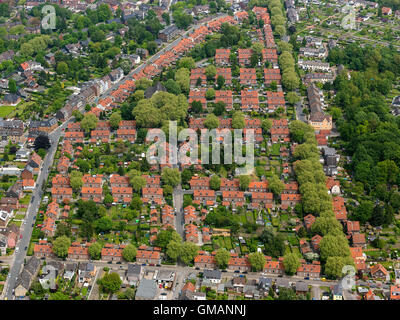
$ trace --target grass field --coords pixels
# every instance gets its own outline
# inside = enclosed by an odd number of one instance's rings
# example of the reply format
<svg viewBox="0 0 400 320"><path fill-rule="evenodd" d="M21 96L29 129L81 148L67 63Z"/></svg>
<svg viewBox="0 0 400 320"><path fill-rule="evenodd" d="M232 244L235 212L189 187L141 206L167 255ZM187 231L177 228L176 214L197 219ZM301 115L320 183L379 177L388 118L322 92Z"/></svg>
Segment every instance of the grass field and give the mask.
<svg viewBox="0 0 400 320"><path fill-rule="evenodd" d="M16 107L14 106L0 106L0 117L4 118L12 112Z"/></svg>

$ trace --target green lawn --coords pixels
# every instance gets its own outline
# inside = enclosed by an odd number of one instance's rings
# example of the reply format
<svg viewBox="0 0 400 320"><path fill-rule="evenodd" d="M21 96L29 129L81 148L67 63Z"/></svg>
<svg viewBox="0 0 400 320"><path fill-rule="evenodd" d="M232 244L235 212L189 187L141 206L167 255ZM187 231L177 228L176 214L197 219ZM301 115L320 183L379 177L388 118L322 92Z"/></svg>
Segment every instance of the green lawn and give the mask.
<svg viewBox="0 0 400 320"><path fill-rule="evenodd" d="M21 203L19 204L29 204L30 198L31 200L31 195L27 195L25 196L22 198L21 198L19 202Z"/></svg>
<svg viewBox="0 0 400 320"><path fill-rule="evenodd" d="M13 111L16 107L14 106L0 106L0 117L4 118Z"/></svg>
<svg viewBox="0 0 400 320"><path fill-rule="evenodd" d="M274 144L273 144L269 150L269 153L272 155L277 155L277 157L280 153L280 144L278 143Z"/></svg>

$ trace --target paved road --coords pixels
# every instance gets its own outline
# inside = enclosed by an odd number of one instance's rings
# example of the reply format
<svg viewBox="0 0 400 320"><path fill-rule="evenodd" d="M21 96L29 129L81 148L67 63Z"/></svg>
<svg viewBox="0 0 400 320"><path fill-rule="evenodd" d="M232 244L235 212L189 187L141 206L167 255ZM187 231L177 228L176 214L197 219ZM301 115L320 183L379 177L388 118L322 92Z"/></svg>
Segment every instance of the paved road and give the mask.
<svg viewBox="0 0 400 320"><path fill-rule="evenodd" d="M174 189L173 194L173 205L176 213L175 222L175 228L177 232L181 235L182 239L184 239L184 235L183 220L184 222L183 213L183 194L181 185L179 185Z"/></svg>
<svg viewBox="0 0 400 320"><path fill-rule="evenodd" d="M52 165L57 148L59 139L64 129L67 126L68 120L65 123L48 135L52 142L50 149L44 159L41 170L38 176L35 189L32 194L31 201L26 212L25 221L21 228L22 239L19 240L16 246L16 250L14 253L14 257L6 283L3 295L8 299L13 299L12 291L15 287L16 281L19 274L24 263L27 251L29 244L33 228L34 220L36 216L43 193L42 191L43 183L46 183L48 175L48 170Z"/></svg>
<svg viewBox="0 0 400 320"><path fill-rule="evenodd" d="M303 113L304 105L303 107L303 102L300 102L295 105L296 119L301 121L305 123L307 123L306 115Z"/></svg>

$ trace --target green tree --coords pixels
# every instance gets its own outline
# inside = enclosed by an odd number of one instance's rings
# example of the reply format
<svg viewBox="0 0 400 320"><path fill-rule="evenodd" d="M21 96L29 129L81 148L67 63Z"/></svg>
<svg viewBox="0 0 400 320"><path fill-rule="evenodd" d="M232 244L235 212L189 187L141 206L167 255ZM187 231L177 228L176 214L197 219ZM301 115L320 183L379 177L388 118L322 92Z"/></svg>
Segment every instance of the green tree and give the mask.
<svg viewBox="0 0 400 320"><path fill-rule="evenodd" d="M110 293L114 293L118 291L120 289L122 282L118 273L114 272L110 273L106 273L102 278L98 280L98 283L102 292Z"/></svg>
<svg viewBox="0 0 400 320"><path fill-rule="evenodd" d="M354 262L352 258L351 257L331 256L333 257L328 257L328 258L325 264L325 273L329 278L333 278L333 279L342 277L345 275L342 271L344 266L349 265L354 267Z"/></svg>
<svg viewBox="0 0 400 320"><path fill-rule="evenodd" d="M341 234L343 230L342 231L342 226L334 216L326 217L321 216L317 218L315 222L312 226L312 230L314 233L318 233L322 235L325 235L329 233L332 234Z"/></svg>
<svg viewBox="0 0 400 320"><path fill-rule="evenodd" d="M134 191L139 192L146 184L146 179L144 177L140 176L135 176L130 179L130 182Z"/></svg>
<svg viewBox="0 0 400 320"><path fill-rule="evenodd" d="M181 247L180 258L181 261L187 265L189 265L197 255L198 253L198 247L196 244L189 242L184 242Z"/></svg>
<svg viewBox="0 0 400 320"><path fill-rule="evenodd" d="M241 111L237 111L233 114L232 119L232 128L235 129L243 129L245 126L245 119L244 115Z"/></svg>
<svg viewBox="0 0 400 320"><path fill-rule="evenodd" d="M221 181L219 177L217 175L213 175L210 179L210 188L213 190L219 190L220 188Z"/></svg>
<svg viewBox="0 0 400 320"><path fill-rule="evenodd" d="M290 91L292 92L288 92L286 96L286 100L287 100L289 104L293 105L300 101L300 97L295 93L297 92Z"/></svg>
<svg viewBox="0 0 400 320"><path fill-rule="evenodd" d="M180 184L181 180L181 176L179 170L175 168L169 168L167 167L163 169L161 176L163 183L172 187L175 187Z"/></svg>
<svg viewBox="0 0 400 320"><path fill-rule="evenodd" d="M185 93L189 93L190 83L190 70L187 68L179 68L175 74L175 81L180 85L181 91Z"/></svg>
<svg viewBox="0 0 400 320"><path fill-rule="evenodd" d="M107 216L104 216L102 217L96 221L95 222L95 227L97 232L108 232L112 229L113 223L111 218Z"/></svg>
<svg viewBox="0 0 400 320"><path fill-rule="evenodd" d="M348 244L348 241L344 235L337 235L327 234L321 239L320 244L320 251L321 259L326 262L329 257L346 257L350 256L350 252Z"/></svg>
<svg viewBox="0 0 400 320"><path fill-rule="evenodd" d="M53 243L53 251L56 256L60 258L65 258L68 254L68 250L71 244L71 240L66 236L61 236L57 238L56 238Z"/></svg>
<svg viewBox="0 0 400 320"><path fill-rule="evenodd" d="M72 188L75 192L80 190L83 184L82 178L83 176L82 172L74 170L75 171L71 171L70 176L70 184Z"/></svg>
<svg viewBox="0 0 400 320"><path fill-rule="evenodd" d="M56 68L57 74L67 74L69 70L68 65L63 61L62 61L57 64L57 70Z"/></svg>
<svg viewBox="0 0 400 320"><path fill-rule="evenodd" d="M253 270L259 272L257 271L262 271L264 268L266 261L264 254L260 252L252 252L254 253L250 253L248 257L249 262Z"/></svg>
<svg viewBox="0 0 400 320"><path fill-rule="evenodd" d="M218 267L218 268L223 269L224 269L227 267L230 257L230 252L224 248L219 248L221 249L218 249L215 255L215 260Z"/></svg>
<svg viewBox="0 0 400 320"><path fill-rule="evenodd" d="M101 257L101 253L102 247L98 242L94 242L96 243L93 243L89 246L88 251L91 259L95 260L99 260Z"/></svg>
<svg viewBox="0 0 400 320"><path fill-rule="evenodd" d="M113 112L109 119L110 125L113 130L116 130L119 126L120 123L122 119L121 114L120 112Z"/></svg>
<svg viewBox="0 0 400 320"><path fill-rule="evenodd" d="M262 129L264 133L270 132L268 131L271 129L272 125L272 121L268 119L264 119L262 122Z"/></svg>
<svg viewBox="0 0 400 320"><path fill-rule="evenodd" d="M221 75L220 74L217 78L217 83L218 89L220 89L224 86L225 82L225 78Z"/></svg>
<svg viewBox="0 0 400 320"><path fill-rule="evenodd" d="M208 114L204 122L204 126L208 129L215 129L219 127L219 119L213 114Z"/></svg>
<svg viewBox="0 0 400 320"><path fill-rule="evenodd" d="M170 241L167 246L167 250L166 253L168 257L175 261L177 260L180 255L181 249L182 246L180 242L174 241Z"/></svg>
<svg viewBox="0 0 400 320"><path fill-rule="evenodd" d="M209 100L213 100L215 97L215 90L213 88L209 88L208 90L207 88L206 95L206 99Z"/></svg>
<svg viewBox="0 0 400 320"><path fill-rule="evenodd" d="M83 118L80 125L82 129L88 132L96 128L98 120L98 118L92 113L86 113Z"/></svg>
<svg viewBox="0 0 400 320"><path fill-rule="evenodd" d="M184 57L179 61L178 66L180 68L185 68L190 70L194 68L195 68L195 62L193 58L191 57Z"/></svg>
<svg viewBox="0 0 400 320"><path fill-rule="evenodd" d="M293 253L289 253L285 255L284 258L283 264L285 268L285 272L290 275L291 275L295 274L297 270L300 266L300 260L298 256L295 254Z"/></svg>
<svg viewBox="0 0 400 320"><path fill-rule="evenodd" d="M214 80L216 75L216 73L217 71L215 66L213 65L208 65L205 70L205 73L208 80Z"/></svg>
<svg viewBox="0 0 400 320"><path fill-rule="evenodd" d="M245 175L240 175L239 178L239 186L241 190L245 190L247 189L249 185L251 180L250 177L251 176Z"/></svg>
<svg viewBox="0 0 400 320"><path fill-rule="evenodd" d="M269 178L268 179L268 187L274 194L278 196L278 195L282 194L283 191L285 187L284 183L275 175L273 175Z"/></svg>
<svg viewBox="0 0 400 320"><path fill-rule="evenodd" d="M11 78L10 80L9 78L8 88L10 93L14 93L14 95L17 91L17 87L16 82L15 80Z"/></svg>
<svg viewBox="0 0 400 320"><path fill-rule="evenodd" d="M131 244L129 244L123 249L122 254L123 258L127 261L131 262L135 260L137 252L137 250L135 246Z"/></svg>

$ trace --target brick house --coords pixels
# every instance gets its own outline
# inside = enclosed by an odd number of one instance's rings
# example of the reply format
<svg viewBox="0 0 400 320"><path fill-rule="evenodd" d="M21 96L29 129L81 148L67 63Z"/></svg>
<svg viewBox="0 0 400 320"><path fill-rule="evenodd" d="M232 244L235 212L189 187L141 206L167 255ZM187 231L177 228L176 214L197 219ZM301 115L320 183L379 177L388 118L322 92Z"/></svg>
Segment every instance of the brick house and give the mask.
<svg viewBox="0 0 400 320"><path fill-rule="evenodd" d="M296 204L300 203L301 199L301 195L299 194L286 194L282 193L281 196L281 207L282 209L286 209L289 207L294 208Z"/></svg>
<svg viewBox="0 0 400 320"><path fill-rule="evenodd" d="M230 180L226 178L221 178L220 190L223 191L239 191L239 179L234 179Z"/></svg>
<svg viewBox="0 0 400 320"><path fill-rule="evenodd" d="M195 268L206 269L214 269L216 268L216 264L215 260L214 255L210 254L208 254L205 252L199 252L199 254L195 257L194 262L194 264Z"/></svg>
<svg viewBox="0 0 400 320"><path fill-rule="evenodd" d="M270 259L266 258L266 262L264 268L264 272L268 274L275 275L283 275L284 273L284 267L282 261L274 261Z"/></svg>
<svg viewBox="0 0 400 320"><path fill-rule="evenodd" d="M193 86L197 86L197 83L198 79L201 79L201 84L199 85L203 86L206 85L207 78L205 73L205 69L203 68L195 68L191 70L190 79L190 85Z"/></svg>
<svg viewBox="0 0 400 320"><path fill-rule="evenodd" d="M386 281L390 281L390 275L388 271L387 271L385 267L378 263L370 267L370 273L372 278L377 279L383 279Z"/></svg>
<svg viewBox="0 0 400 320"><path fill-rule="evenodd" d="M198 227L192 224L189 224L185 226L185 240L196 244L199 242L199 232Z"/></svg>
<svg viewBox="0 0 400 320"><path fill-rule="evenodd" d="M98 187L82 187L81 191L82 199L83 201L87 201L92 200L97 203L99 203L103 201L103 189Z"/></svg>
<svg viewBox="0 0 400 320"><path fill-rule="evenodd" d="M217 82L218 77L221 76L225 79L225 85L231 85L232 83L232 77L231 68L217 68L215 79Z"/></svg>
<svg viewBox="0 0 400 320"><path fill-rule="evenodd" d="M105 261L122 262L123 258L122 256L122 252L125 247L125 245L124 245L105 244L101 252L101 260Z"/></svg>
<svg viewBox="0 0 400 320"><path fill-rule="evenodd" d="M311 228L314 223L316 219L312 214L309 214L304 217L304 221L305 227L307 231L311 231Z"/></svg>
<svg viewBox="0 0 400 320"><path fill-rule="evenodd" d="M281 83L281 77L280 70L279 68L275 68L269 69L265 68L264 71L264 77L265 83L266 85L270 85L273 81L274 82L278 85L282 84Z"/></svg>
<svg viewBox="0 0 400 320"><path fill-rule="evenodd" d="M222 191L222 204L223 206L227 206L231 205L234 207L241 206L245 203L244 192L240 191Z"/></svg>
<svg viewBox="0 0 400 320"><path fill-rule="evenodd" d="M158 187L159 188L155 188L151 187L152 188L145 187L147 188L142 188L142 201L146 203L153 202L157 204L161 204L163 200L163 189Z"/></svg>
<svg viewBox="0 0 400 320"><path fill-rule="evenodd" d="M51 244L46 241L48 240L39 240L39 243L34 245L34 256L40 259L41 258L52 258L54 257L54 253L53 253Z"/></svg>
<svg viewBox="0 0 400 320"><path fill-rule="evenodd" d="M241 90L241 110L244 111L251 111L255 110L255 111L259 110L258 90L254 90L244 89L245 90Z"/></svg>
<svg viewBox="0 0 400 320"><path fill-rule="evenodd" d="M220 49L216 49L215 56L215 64L218 65L229 65L230 63L230 49L226 49L222 48Z"/></svg>
<svg viewBox="0 0 400 320"><path fill-rule="evenodd" d="M77 260L89 260L90 258L90 256L88 250L89 245L84 243L82 244L78 242L73 242L69 248L68 251L68 259Z"/></svg>
<svg viewBox="0 0 400 320"><path fill-rule="evenodd" d="M73 200L72 195L73 191L72 188L66 187L59 188L55 187L52 187L51 191L52 195L52 199L56 201L58 203L69 201Z"/></svg>
<svg viewBox="0 0 400 320"><path fill-rule="evenodd" d="M114 202L121 203L130 203L132 199L133 191L134 190L130 187L112 187L111 190Z"/></svg>
<svg viewBox="0 0 400 320"><path fill-rule="evenodd" d="M189 182L191 190L208 190L209 188L209 184L210 178L208 177L201 177L193 176Z"/></svg>
<svg viewBox="0 0 400 320"><path fill-rule="evenodd" d="M215 191L210 189L206 190L194 190L194 194L193 192L194 198L194 203L196 203L206 205L213 205L215 202L216 198Z"/></svg>
<svg viewBox="0 0 400 320"><path fill-rule="evenodd" d="M311 263L305 263L303 259L303 261L301 265L297 270L297 276L302 277L308 277L311 279L318 279L320 276L321 270L321 266L319 261L314 261Z"/></svg>
<svg viewBox="0 0 400 320"><path fill-rule="evenodd" d="M238 49L238 55L239 65L241 66L245 66L250 64L252 53L252 49Z"/></svg>
<svg viewBox="0 0 400 320"><path fill-rule="evenodd" d="M279 107L282 107L285 111L285 103L284 94L282 91L278 92L267 91L266 94L267 96L267 100L268 112L271 113L275 112Z"/></svg>
<svg viewBox="0 0 400 320"><path fill-rule="evenodd" d="M161 264L161 256L160 249L155 247L147 247L143 245L138 248L136 258L136 262L140 264L146 263L147 264L152 264L156 265Z"/></svg>
<svg viewBox="0 0 400 320"><path fill-rule="evenodd" d="M268 186L268 182L267 180L263 180L261 181L254 181L250 182L248 189L249 192L267 192Z"/></svg>
<svg viewBox="0 0 400 320"><path fill-rule="evenodd" d="M247 258L247 257L240 258L238 257L232 257L229 259L228 266L227 270L231 272L238 271L242 272L249 271L250 271L251 267L251 266Z"/></svg>
<svg viewBox="0 0 400 320"><path fill-rule="evenodd" d="M125 176L121 176L118 174L112 174L110 177L110 184L111 188L115 188L115 187L119 188L124 187L129 187L129 177Z"/></svg>
<svg viewBox="0 0 400 320"><path fill-rule="evenodd" d="M240 68L240 83L241 85L250 86L255 86L257 83L257 77L255 68Z"/></svg>

